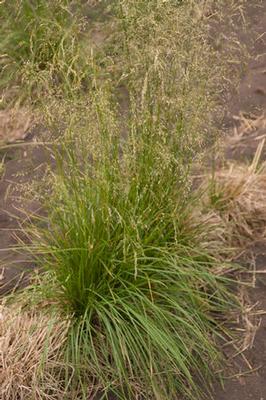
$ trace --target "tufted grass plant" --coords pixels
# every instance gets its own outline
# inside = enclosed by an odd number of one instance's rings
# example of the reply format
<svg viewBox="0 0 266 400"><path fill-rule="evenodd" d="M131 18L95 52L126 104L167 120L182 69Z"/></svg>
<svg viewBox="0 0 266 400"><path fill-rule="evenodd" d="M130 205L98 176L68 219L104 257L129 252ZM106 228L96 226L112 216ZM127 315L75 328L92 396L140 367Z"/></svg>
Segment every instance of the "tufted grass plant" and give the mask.
<svg viewBox="0 0 266 400"><path fill-rule="evenodd" d="M45 199L49 217L42 219L32 226L31 237L32 245L30 249L37 257L37 261L52 278L52 283L46 293L52 302L58 304L61 311L72 317L65 353L65 363L73 367L65 372L73 387L81 387L85 399L90 387L94 384L103 399L112 393L120 399L150 398L155 399L174 399L178 393L192 399L203 395L196 382L204 383L206 390L213 371L219 365L220 357L215 344L221 333L222 321L216 318L234 303L225 283L225 278L215 272L220 264L202 244L206 242L206 226L198 224L192 215L196 200L186 184L187 170L180 167L180 161L175 157L174 146L168 147L168 159L162 160L167 148L161 148L156 141L157 134L148 118L139 129L139 123L131 121L129 139L121 151L119 132L119 123L108 93L100 89L92 100L88 112L89 135L82 135L70 126L63 144L56 155L57 170L51 174L51 189ZM138 144L136 147L134 131L138 128Z"/></svg>
<svg viewBox="0 0 266 400"><path fill-rule="evenodd" d="M213 247L208 245L210 226L197 218L200 201L192 190L192 167L212 138L212 121L218 92L221 88L218 55L209 44L205 17L197 2L150 0L120 0L111 6L111 34L101 53L90 57L92 84L86 103L70 105L67 112L63 112L65 133L57 140L54 158L56 166L47 177L47 192L40 195L48 217L38 216L32 222L28 235L31 243L29 247L39 265L47 272L40 285L42 296L57 306L63 317L70 320L67 340L64 344L64 360L58 359L65 377L60 376L60 386L65 382L65 389L72 391L71 399L88 398L91 393L107 399L113 395L122 400L139 399L174 400L178 396L190 399L201 398L208 390L211 378L221 359L215 342L222 337L224 313L235 305L223 273L226 268L213 254Z"/></svg>

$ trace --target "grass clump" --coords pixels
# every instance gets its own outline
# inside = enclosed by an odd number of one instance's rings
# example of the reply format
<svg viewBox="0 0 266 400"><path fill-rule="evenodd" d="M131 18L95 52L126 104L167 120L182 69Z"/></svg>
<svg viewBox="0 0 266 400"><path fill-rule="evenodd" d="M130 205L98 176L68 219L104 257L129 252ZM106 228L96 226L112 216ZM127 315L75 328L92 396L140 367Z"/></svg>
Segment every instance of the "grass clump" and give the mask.
<svg viewBox="0 0 266 400"><path fill-rule="evenodd" d="M72 143L63 147L57 156L58 172L52 179L53 194L49 193L48 205L49 217L44 223L50 229L37 227L31 234L31 238L35 238L33 252L39 254L38 263L43 266L52 278L53 284L48 290L48 296L61 305L65 313L73 316L65 352L66 362L74 367L76 373L71 385L81 386L85 395L94 381L103 397L113 393L122 399L139 398L174 399L178 392L190 399L198 397L201 393L195 382L195 375L201 383L210 378L210 361L214 369L219 359L215 344L219 322L213 315L223 312L228 305L228 292L225 288L224 279L216 273L217 261L201 245L206 240L203 226L198 226L192 215L195 202L186 184L187 170L182 168L174 146L164 145L159 140L161 132L153 127L149 119L144 120L142 126L132 118L128 139L121 150L118 120L106 93L100 90L93 99L87 112L90 125L85 125L91 135L83 136L70 127L66 139Z"/></svg>
<svg viewBox="0 0 266 400"><path fill-rule="evenodd" d="M119 177L111 171L98 182L84 174L72 171L61 180L51 205L49 217L49 232L45 231L42 237L44 247L37 245L41 255L41 262L56 279L55 299L61 302L74 317L67 349L67 356L76 367L81 379L85 371L105 390L119 392L122 398L134 398L138 391L153 398L173 398L179 392L195 398L196 389L192 373L199 373L204 380L209 374L208 360L218 361L213 338L217 324L211 314L225 309L225 291L222 280L211 271L215 269L215 260L201 249L197 239L198 229L190 226L188 207L181 204L176 200L176 189L165 188L165 192L159 197L155 189L159 182L143 181L143 176L138 174L125 185L115 183Z"/></svg>
<svg viewBox="0 0 266 400"><path fill-rule="evenodd" d="M208 44L204 29L204 18L195 13L194 2L137 1L123 0L113 6L112 35L105 49L104 57L90 58L93 88L87 101L78 111L78 104L64 125L68 127L55 155L57 167L50 175L48 192L44 197L48 218L38 217L30 231L30 250L47 273L41 280L41 295L57 306L57 311L69 322L66 341L62 341L63 357L61 350L56 361L62 365L58 379L71 399L88 398L91 387L102 398L114 395L121 399L175 399L177 394L193 400L203 394L197 382L203 384L205 389L220 357L214 341L219 337L222 323L218 318L233 302L222 275L223 269L207 246L209 232L205 223L201 224L194 218L197 199L191 190L191 170L194 160L200 156L203 145L208 142L209 111L215 98L214 87L218 82L213 65L217 56ZM121 106L115 97L122 90L126 95L125 111L121 118ZM50 395L48 386L45 394Z"/></svg>

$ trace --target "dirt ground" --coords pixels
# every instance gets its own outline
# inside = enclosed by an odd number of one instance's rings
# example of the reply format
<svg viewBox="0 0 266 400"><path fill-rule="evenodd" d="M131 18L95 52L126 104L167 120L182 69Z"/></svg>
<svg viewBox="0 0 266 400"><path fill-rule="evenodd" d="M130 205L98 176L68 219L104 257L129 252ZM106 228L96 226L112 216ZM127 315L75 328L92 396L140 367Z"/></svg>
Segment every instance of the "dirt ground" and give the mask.
<svg viewBox="0 0 266 400"><path fill-rule="evenodd" d="M241 162L250 162L254 155L258 145L262 139L266 137L266 0L251 2L248 7L246 16L249 26L245 32L240 32L239 38L242 43L246 43L251 53L251 59L240 84L238 93L232 97L229 104L226 125L230 127L228 145L226 151L226 157ZM252 249L254 253L255 263L254 267L257 272L253 288L249 289L246 294L249 298L249 303L257 306L253 309L262 312L257 317L256 325L250 328L250 342L247 350L238 357L228 360L224 373L225 377L223 387L216 385L214 392L214 400L266 400L266 270L266 244L264 240L253 244ZM240 128L241 124L246 124L246 134L241 137ZM262 159L266 159L266 149L264 148Z"/></svg>
<svg viewBox="0 0 266 400"><path fill-rule="evenodd" d="M229 139L237 136L239 126L243 121L251 126L246 135L238 140L238 145L229 140L226 152L226 158L243 161L252 159L260 140L266 136L266 4L266 0L250 1L246 16L248 29L239 31L239 39L242 43L246 43L252 55L240 84L238 93L229 100L228 114L225 121ZM0 161L4 158L4 173L0 179L0 296L8 292L17 285L27 284L27 271L31 271L34 267L32 261L19 252L15 254L10 249L16 243L15 236L19 228L19 224L17 218L23 215L20 210L22 205L19 196L19 186L32 181L37 176L41 176L41 169L47 161L47 155L42 146L30 144L34 138L31 132L25 139L25 145L18 147L11 147L0 151ZM257 328L250 345L243 355L232 360L228 358L228 363L225 368L225 377L223 387L217 384L214 389L213 400L266 400L266 243L261 241L253 244L257 274L254 286L248 290L250 304L256 304L256 309L262 311L257 318ZM39 207L35 201L24 205L31 213ZM266 158L266 149L261 157Z"/></svg>
<svg viewBox="0 0 266 400"><path fill-rule="evenodd" d="M48 154L42 145L34 143L32 134L28 133L26 141L18 146L11 144L8 149L4 148L0 154L4 159L4 169L2 179L0 176L0 296L4 295L18 286L22 288L27 282L28 273L35 267L31 259L24 252L18 249L14 252L14 246L18 247L16 237L21 235L20 229L20 225L26 217L25 209L29 214L38 210L39 204L35 201L26 202L21 200L21 192L26 190L27 185L39 176L41 180L43 169L48 160Z"/></svg>

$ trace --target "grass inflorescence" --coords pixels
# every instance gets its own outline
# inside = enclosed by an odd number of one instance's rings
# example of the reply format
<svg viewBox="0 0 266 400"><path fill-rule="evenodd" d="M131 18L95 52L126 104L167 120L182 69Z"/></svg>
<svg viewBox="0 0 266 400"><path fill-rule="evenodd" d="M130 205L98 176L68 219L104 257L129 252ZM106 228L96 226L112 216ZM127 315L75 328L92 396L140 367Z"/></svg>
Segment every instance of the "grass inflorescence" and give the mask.
<svg viewBox="0 0 266 400"><path fill-rule="evenodd" d="M4 106L16 101L25 102L34 101L51 92L65 95L75 91L80 85L88 72L85 68L86 64L86 50L82 43L82 34L86 22L78 14L78 10L73 14L70 0L41 1L35 2L28 0L17 0L13 2L3 0L0 5L0 54L1 60L0 89L2 93Z"/></svg>
<svg viewBox="0 0 266 400"><path fill-rule="evenodd" d="M46 273L39 281L40 297L57 306L57 312L66 323L60 351L56 348L55 363L62 365L55 375L58 380L58 396L51 388L43 389L40 398L62 398L62 392L71 399L88 398L90 392L107 399L110 394L120 399L175 399L177 394L193 400L208 390L210 379L221 358L215 342L221 335L223 321L219 317L234 304L220 263L208 243L209 225L197 218L198 197L192 190L191 170L195 160L199 160L205 145L211 142L212 111L220 81L217 55L208 43L204 13L199 13L195 2L126 0L116 2L110 9L110 36L99 52L91 51L88 67L91 73L90 91L85 99L62 111L64 136L60 136L55 153L55 168L47 175L48 189L41 194L48 217L36 216L27 232L31 244L28 248ZM70 85L75 77L65 67L73 66L62 47L72 35L68 28L62 38L61 23L59 41L45 56L43 68L50 72L50 55L53 61L65 54L60 74L71 76ZM26 44L25 52L43 57L42 43L47 43L46 32L35 50ZM61 98L52 111L56 120L58 110L65 105ZM36 396L36 385L28 392Z"/></svg>

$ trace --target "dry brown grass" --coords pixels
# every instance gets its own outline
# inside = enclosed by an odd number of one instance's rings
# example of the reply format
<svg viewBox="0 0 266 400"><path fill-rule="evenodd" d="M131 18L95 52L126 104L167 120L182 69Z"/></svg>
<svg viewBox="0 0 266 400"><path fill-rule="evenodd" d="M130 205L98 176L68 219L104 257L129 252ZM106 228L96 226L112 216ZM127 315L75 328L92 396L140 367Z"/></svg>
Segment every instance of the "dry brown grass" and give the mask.
<svg viewBox="0 0 266 400"><path fill-rule="evenodd" d="M259 116L255 115L246 115L243 113L238 114L240 115L234 117L236 123L234 128L231 134L227 139L222 145L224 149L225 154L227 157L239 160L240 159L247 159L251 160L255 152L257 147L262 140L266 137L266 120L265 113ZM262 159L265 160L265 154L262 153Z"/></svg>
<svg viewBox="0 0 266 400"><path fill-rule="evenodd" d="M0 376L1 400L56 399L62 399L65 392L60 390L60 366L59 361L62 348L67 336L68 326L68 322L61 319L60 322L56 315L48 315L41 311L27 311L17 305L9 306L2 304L0 310Z"/></svg>
<svg viewBox="0 0 266 400"><path fill-rule="evenodd" d="M207 181L204 185L208 186L204 200L205 206L210 214L209 215L220 227L221 231L218 236L231 247L242 250L255 241L265 238L266 228L266 205L265 201L266 195L266 163L261 163L260 160L265 142L264 138L259 144L251 165L237 162L230 162L224 167L216 171L212 177L208 176Z"/></svg>

